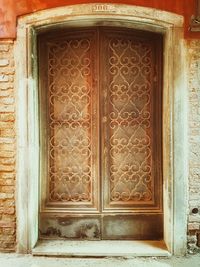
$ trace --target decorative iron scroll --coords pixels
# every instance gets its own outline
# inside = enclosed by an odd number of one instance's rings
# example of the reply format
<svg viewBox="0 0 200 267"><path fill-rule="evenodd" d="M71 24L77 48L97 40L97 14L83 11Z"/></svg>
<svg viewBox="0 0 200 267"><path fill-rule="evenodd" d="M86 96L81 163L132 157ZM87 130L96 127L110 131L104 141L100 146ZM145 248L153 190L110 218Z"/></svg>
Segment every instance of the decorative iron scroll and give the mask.
<svg viewBox="0 0 200 267"><path fill-rule="evenodd" d="M49 117L49 171L49 201L70 202L91 202L92 186L91 171L91 125L92 121L91 114L91 93L92 89L91 68L91 58L92 54L91 49L91 38L73 38L62 40L48 42L48 71L49 105L48 109Z"/></svg>
<svg viewBox="0 0 200 267"><path fill-rule="evenodd" d="M135 210L161 210L162 192L162 178L161 165L162 159L161 136L161 113L162 101L160 76L157 74L161 67L161 54L156 52L157 47L162 49L161 38L149 33L144 36L136 31L98 27L89 29L70 31L66 34L50 35L40 48L42 58L46 66L40 64L40 70L42 74L47 76L41 81L41 98L46 107L41 121L48 119L46 123L41 123L47 136L41 135L41 143L46 147L43 151L48 153L47 158L43 165L47 190L43 193L44 205L48 209L60 208L67 212L78 212L79 208L84 212L110 212L118 210L118 212L131 212ZM46 46L45 54L41 51Z"/></svg>
<svg viewBox="0 0 200 267"><path fill-rule="evenodd" d="M110 203L122 202L127 203L147 202L152 201L154 188L154 175L152 175L152 144L153 140L152 133L152 109L151 105L152 101L153 77L154 66L153 63L152 46L150 42L148 43L133 38L119 37L107 37L108 51L109 57L107 67L108 78L107 93L104 94L107 99L108 111L107 119L108 123L107 127L109 144L109 183L109 187Z"/></svg>

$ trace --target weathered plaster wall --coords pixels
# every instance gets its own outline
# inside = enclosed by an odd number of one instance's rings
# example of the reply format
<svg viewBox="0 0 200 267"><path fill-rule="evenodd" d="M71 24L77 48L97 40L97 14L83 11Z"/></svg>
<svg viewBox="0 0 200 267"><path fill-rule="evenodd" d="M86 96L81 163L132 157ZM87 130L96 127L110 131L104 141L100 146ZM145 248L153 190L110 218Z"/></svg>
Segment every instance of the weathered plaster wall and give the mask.
<svg viewBox="0 0 200 267"><path fill-rule="evenodd" d="M188 229L188 240L189 242L188 247L191 252L197 249L197 245L200 246L200 40L195 40L191 41L188 41L188 87L189 119L189 206Z"/></svg>
<svg viewBox="0 0 200 267"><path fill-rule="evenodd" d="M175 13L179 14L184 16L185 24L185 34L186 38L200 38L200 33L192 33L188 31L191 15L195 15L195 10L196 0L169 0L165 1L157 0L102 0L67 0L20 0L16 1L10 0L0 0L0 38L15 38L16 34L16 29L17 17L19 16L37 11L60 6L79 4L88 3L120 3L139 6L150 7Z"/></svg>
<svg viewBox="0 0 200 267"><path fill-rule="evenodd" d="M13 55L13 42L8 42L0 41L0 250L13 250L15 247L15 234L16 230L15 219L15 109L14 102L15 104L14 89L14 77L15 69Z"/></svg>

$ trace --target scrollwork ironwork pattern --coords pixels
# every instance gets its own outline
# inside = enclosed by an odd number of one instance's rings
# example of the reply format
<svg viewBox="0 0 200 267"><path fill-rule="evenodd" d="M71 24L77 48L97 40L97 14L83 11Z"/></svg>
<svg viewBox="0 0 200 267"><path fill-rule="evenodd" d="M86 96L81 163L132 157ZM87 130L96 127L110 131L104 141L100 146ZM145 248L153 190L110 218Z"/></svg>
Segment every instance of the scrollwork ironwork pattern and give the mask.
<svg viewBox="0 0 200 267"><path fill-rule="evenodd" d="M49 121L49 174L49 201L68 202L91 202L92 185L91 174L91 86L91 39L85 38L70 38L60 41L51 41L48 45L48 71L49 105L48 109Z"/></svg>
<svg viewBox="0 0 200 267"><path fill-rule="evenodd" d="M152 172L152 135L151 131L152 125L151 110L153 73L152 52L151 42L150 44L134 39L112 37L108 40L109 58L108 70L109 74L108 97L109 112L108 116L109 126L109 157L110 163L109 167L110 185L110 199L111 203L120 202L134 203L135 202L147 202L152 200L153 196L153 186L154 184Z"/></svg>

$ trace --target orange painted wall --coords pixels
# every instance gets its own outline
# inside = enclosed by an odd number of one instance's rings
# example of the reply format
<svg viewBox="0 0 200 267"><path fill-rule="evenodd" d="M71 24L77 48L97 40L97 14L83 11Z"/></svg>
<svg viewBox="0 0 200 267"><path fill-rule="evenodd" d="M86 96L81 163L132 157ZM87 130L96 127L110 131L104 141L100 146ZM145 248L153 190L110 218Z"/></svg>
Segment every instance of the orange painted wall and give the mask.
<svg viewBox="0 0 200 267"><path fill-rule="evenodd" d="M16 32L16 25L18 16L34 12L39 10L61 6L67 5L71 5L85 3L93 3L97 2L106 3L119 3L150 7L162 10L168 11L182 15L185 17L185 38L200 38L200 33L192 33L188 31L191 15L195 14L195 6L196 0L108 0L110 1L102 0L41 0L0 0L0 38L15 38Z"/></svg>

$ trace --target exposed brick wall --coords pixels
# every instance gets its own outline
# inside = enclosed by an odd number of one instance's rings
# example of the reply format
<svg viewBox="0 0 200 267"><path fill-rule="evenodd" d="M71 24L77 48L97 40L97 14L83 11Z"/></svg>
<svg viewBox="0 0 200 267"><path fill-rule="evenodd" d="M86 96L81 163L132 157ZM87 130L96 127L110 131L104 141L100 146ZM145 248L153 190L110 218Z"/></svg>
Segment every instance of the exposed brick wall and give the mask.
<svg viewBox="0 0 200 267"><path fill-rule="evenodd" d="M188 248L190 253L200 250L199 246L200 246L200 189L200 40L193 40L188 42L188 55L189 71L188 75L189 87L189 95L188 93L189 101L189 205L188 228Z"/></svg>
<svg viewBox="0 0 200 267"><path fill-rule="evenodd" d="M14 60L13 43L8 41L1 41L0 44L0 251L15 250L16 230L15 201L15 153L16 149L15 126L15 112L14 85L14 75L15 71L14 66Z"/></svg>

